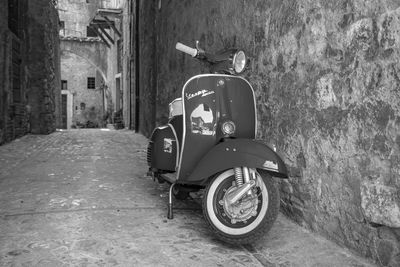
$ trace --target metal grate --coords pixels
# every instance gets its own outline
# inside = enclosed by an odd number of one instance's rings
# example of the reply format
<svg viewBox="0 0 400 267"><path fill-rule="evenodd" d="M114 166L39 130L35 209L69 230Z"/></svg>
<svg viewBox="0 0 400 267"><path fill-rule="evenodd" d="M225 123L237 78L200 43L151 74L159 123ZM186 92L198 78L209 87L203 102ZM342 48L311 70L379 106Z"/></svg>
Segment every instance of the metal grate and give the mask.
<svg viewBox="0 0 400 267"><path fill-rule="evenodd" d="M87 80L87 88L90 89L95 89L95 78L93 77L88 77Z"/></svg>

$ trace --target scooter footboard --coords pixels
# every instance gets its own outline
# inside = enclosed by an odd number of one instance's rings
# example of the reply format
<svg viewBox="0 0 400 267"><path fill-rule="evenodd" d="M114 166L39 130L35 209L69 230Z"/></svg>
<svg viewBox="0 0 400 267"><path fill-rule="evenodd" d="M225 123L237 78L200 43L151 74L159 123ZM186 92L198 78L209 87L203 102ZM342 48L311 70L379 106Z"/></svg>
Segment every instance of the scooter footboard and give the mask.
<svg viewBox="0 0 400 267"><path fill-rule="evenodd" d="M228 139L225 141L220 143L211 150L203 157L194 170L185 180L195 183L198 181L202 183L206 181L205 177L209 177L218 172L231 168L241 166L262 169L270 173L272 176L282 178L288 178L288 174L287 169L283 161L276 152L275 152L266 145L256 140L242 139Z"/></svg>

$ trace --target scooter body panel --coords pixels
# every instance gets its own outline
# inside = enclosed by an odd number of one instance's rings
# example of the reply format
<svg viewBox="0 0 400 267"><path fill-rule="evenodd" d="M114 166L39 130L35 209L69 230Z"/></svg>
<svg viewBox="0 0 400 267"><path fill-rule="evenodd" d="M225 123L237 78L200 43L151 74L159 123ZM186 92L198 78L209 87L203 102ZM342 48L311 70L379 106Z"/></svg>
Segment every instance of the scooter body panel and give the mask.
<svg viewBox="0 0 400 267"><path fill-rule="evenodd" d="M207 178L215 174L228 169L240 166L245 166L251 168L263 169L268 172L273 176L283 178L289 177L284 163L277 153L261 142L255 140L245 139L228 139L214 147L201 159L191 174L187 179L187 183L204 184L207 182Z"/></svg>
<svg viewBox="0 0 400 267"><path fill-rule="evenodd" d="M206 74L192 77L185 85L182 91L183 111L183 137L179 163L178 168L178 182L186 183L197 165L205 155L217 145L224 136L220 128L223 121L230 120L236 124L235 138L243 138L254 139L256 130L256 113L254 97L254 92L251 86L245 79L236 76L217 74Z"/></svg>
<svg viewBox="0 0 400 267"><path fill-rule="evenodd" d="M147 154L149 166L153 168L165 171L176 171L176 168L178 156L178 146L177 137L174 128L169 123L168 125L156 128L153 132L151 136Z"/></svg>

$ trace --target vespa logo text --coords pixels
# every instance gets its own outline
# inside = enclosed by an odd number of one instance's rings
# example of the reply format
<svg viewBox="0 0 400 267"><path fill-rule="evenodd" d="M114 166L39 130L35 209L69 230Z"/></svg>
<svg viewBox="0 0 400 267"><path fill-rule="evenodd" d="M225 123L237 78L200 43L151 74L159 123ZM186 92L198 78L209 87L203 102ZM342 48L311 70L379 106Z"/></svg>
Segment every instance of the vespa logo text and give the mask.
<svg viewBox="0 0 400 267"><path fill-rule="evenodd" d="M204 97L208 95L216 93L214 91L210 91L203 89L205 90L201 90L195 93L186 93L186 95L185 95L187 100L188 100L197 96L199 96Z"/></svg>

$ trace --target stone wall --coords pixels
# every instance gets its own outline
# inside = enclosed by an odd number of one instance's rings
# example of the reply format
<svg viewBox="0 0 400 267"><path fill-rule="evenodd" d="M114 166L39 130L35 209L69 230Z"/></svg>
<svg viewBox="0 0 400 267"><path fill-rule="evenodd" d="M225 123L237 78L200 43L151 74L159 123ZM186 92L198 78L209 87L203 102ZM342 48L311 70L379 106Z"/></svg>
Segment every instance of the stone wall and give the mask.
<svg viewBox="0 0 400 267"><path fill-rule="evenodd" d="M151 99L156 99L156 124L164 123L168 115L167 108L169 101L180 96L181 87L186 79L195 74L206 71L203 67L188 56L176 51L174 47L177 41L193 46L196 39L206 49L213 51L234 46L243 48L251 57L250 70L245 76L255 88L258 111L258 137L276 146L290 170L290 180L281 182L282 196L282 210L298 223L362 254L375 260L383 266L400 266L400 197L398 193L400 188L400 69L398 64L400 57L400 10L398 1L368 0L340 0L336 1L316 0L283 1L279 0L248 0L154 1L142 3L141 12L150 16L144 17L140 43L156 44L156 56L151 58L152 52L141 46L141 73L149 79L141 79L141 88L145 89ZM156 83L152 82L148 69L153 69L157 69ZM151 100L143 103L145 110L152 110ZM150 97L154 85L157 89L157 98ZM154 31L146 34L147 29L151 31L154 20L157 25Z"/></svg>
<svg viewBox="0 0 400 267"><path fill-rule="evenodd" d="M89 24L91 18L95 13L95 12L100 5L100 1L96 0L96 1L70 0L58 0L58 7L59 11L60 21L64 21L65 26L63 31L60 33L65 36L86 37L87 35L87 27Z"/></svg>
<svg viewBox="0 0 400 267"><path fill-rule="evenodd" d="M159 59L157 54L158 50L156 35L158 24L160 23L156 1L147 1L144 0L140 1L139 26L139 34L140 38L139 45L139 58L134 59L139 61L139 98L139 130L146 135L150 135L152 133L156 119L156 103L158 97L167 94L169 90L165 90L157 84L158 82L156 77L158 73L158 68L157 64ZM158 93L157 95L157 90L162 90Z"/></svg>
<svg viewBox="0 0 400 267"><path fill-rule="evenodd" d="M60 123L60 100L61 96L60 73L60 57L58 31L58 13L54 6L48 1L29 1L29 12L27 26L28 37L26 50L27 60L27 100L30 107L31 124L30 129L32 133L47 134L53 132Z"/></svg>
<svg viewBox="0 0 400 267"><path fill-rule="evenodd" d="M6 50L7 44L8 44L7 39L8 29L7 25L8 15L8 11L6 8L6 2L0 6L0 7L4 9L4 15L0 16L0 145L5 141L5 135L6 127L5 129L7 115L8 93L9 85L8 78L8 74Z"/></svg>
<svg viewBox="0 0 400 267"><path fill-rule="evenodd" d="M49 133L55 130L60 118L59 108L60 96L59 64L58 15L54 6L46 0L38 1L19 1L20 9L20 17L18 21L18 37L8 27L8 1L3 1L0 6L3 11L0 21L0 72L0 144L10 141L29 132L36 133ZM13 42L19 46L20 78L20 96L18 100L13 99L13 83L11 75Z"/></svg>

